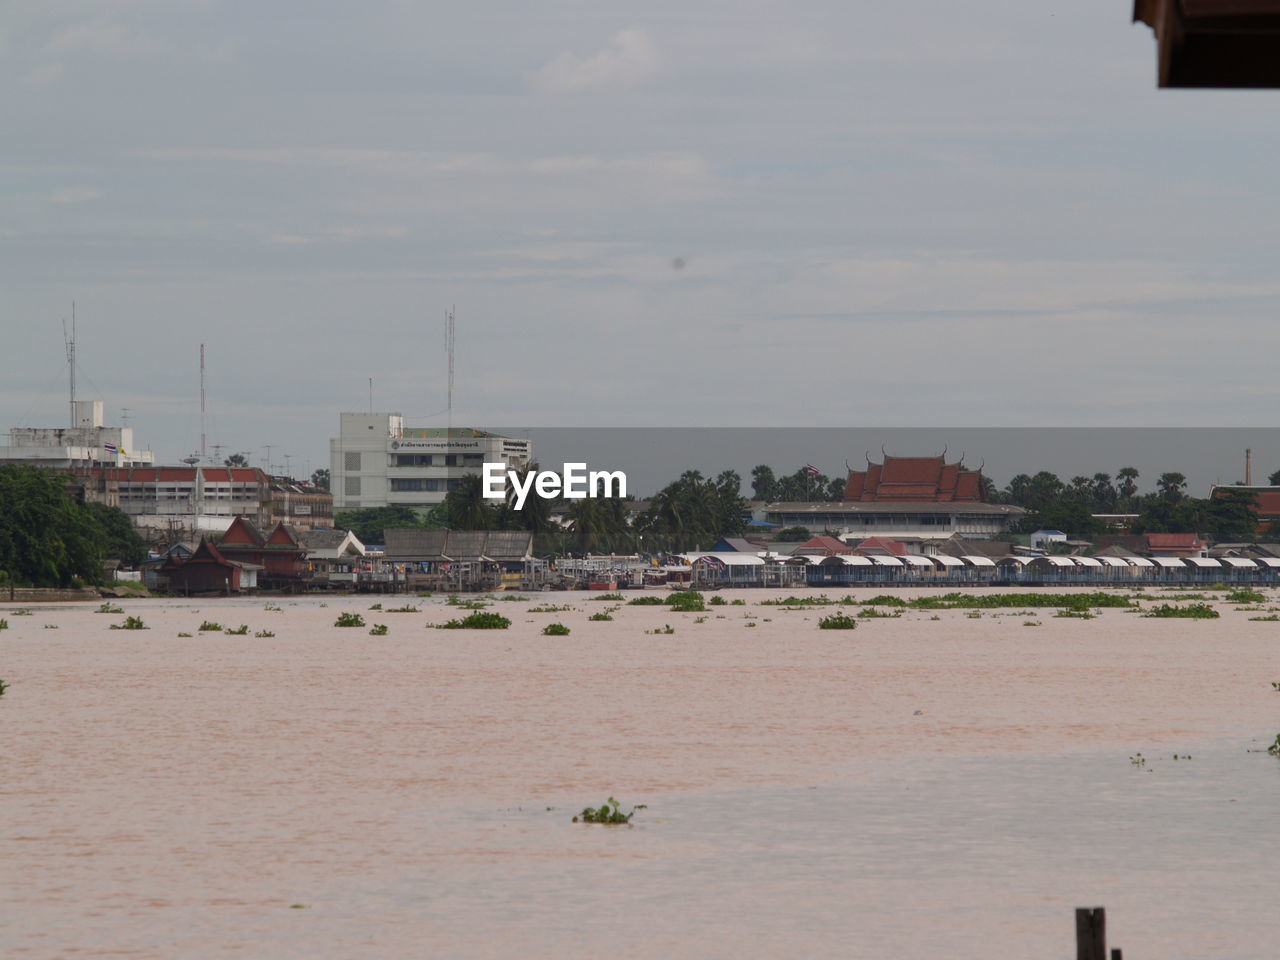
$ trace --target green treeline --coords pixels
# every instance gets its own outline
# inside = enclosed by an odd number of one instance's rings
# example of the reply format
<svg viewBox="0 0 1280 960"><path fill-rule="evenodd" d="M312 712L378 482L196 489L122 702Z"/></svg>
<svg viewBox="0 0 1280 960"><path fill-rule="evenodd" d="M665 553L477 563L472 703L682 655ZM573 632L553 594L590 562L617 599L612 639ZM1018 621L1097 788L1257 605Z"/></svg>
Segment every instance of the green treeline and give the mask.
<svg viewBox="0 0 1280 960"><path fill-rule="evenodd" d="M44 587L66 587L78 582L99 584L104 580L103 560L116 559L133 566L146 558L146 547L126 514L114 507L86 502L65 474L21 464L0 464L0 583Z"/></svg>
<svg viewBox="0 0 1280 960"><path fill-rule="evenodd" d="M1013 532L1029 533L1042 528L1056 529L1078 538L1090 539L1105 530L1105 525L1092 514L1125 513L1138 514L1138 520L1130 527L1132 533L1199 533L1221 542L1250 542L1258 536L1255 497L1247 491L1220 487L1215 498L1200 499L1186 495L1187 477L1175 471L1160 474L1154 491L1143 494L1138 491L1139 472L1131 467L1121 468L1114 477L1106 473L1095 473L1092 477L1076 476L1065 482L1049 471L1014 476L1003 490L988 486L990 502L1018 505L1031 512L1013 528ZM1267 540L1280 539L1280 525L1274 525L1274 530L1264 535Z"/></svg>

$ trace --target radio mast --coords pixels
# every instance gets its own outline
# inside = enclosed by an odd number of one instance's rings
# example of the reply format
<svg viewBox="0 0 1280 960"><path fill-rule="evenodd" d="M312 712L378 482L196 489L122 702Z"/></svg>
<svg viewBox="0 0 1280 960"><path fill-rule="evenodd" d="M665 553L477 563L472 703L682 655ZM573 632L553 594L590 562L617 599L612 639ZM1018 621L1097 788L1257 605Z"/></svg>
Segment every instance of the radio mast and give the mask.
<svg viewBox="0 0 1280 960"><path fill-rule="evenodd" d="M201 423L200 446L200 457L203 462L207 457L206 442L206 401L205 378L205 346L202 342L199 349L200 375L200 409Z"/></svg>
<svg viewBox="0 0 1280 960"><path fill-rule="evenodd" d="M64 343L69 370L69 388L70 402L69 406L70 420L70 426L73 430L77 427L76 406L75 357L76 324L75 311L75 301L73 300L72 307L71 330L69 338L67 334L66 321L63 322L64 334Z"/></svg>
<svg viewBox="0 0 1280 960"><path fill-rule="evenodd" d="M455 321L454 308L451 306L446 315L445 322L445 344L447 355L447 437L451 435L452 419L452 401L454 385L455 353Z"/></svg>

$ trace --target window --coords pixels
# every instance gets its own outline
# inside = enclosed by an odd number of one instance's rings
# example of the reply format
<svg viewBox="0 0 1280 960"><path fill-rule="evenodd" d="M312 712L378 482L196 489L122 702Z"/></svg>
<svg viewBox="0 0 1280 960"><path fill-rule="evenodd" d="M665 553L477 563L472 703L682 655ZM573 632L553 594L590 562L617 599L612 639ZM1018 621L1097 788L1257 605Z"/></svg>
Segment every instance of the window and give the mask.
<svg viewBox="0 0 1280 960"><path fill-rule="evenodd" d="M357 496L361 494L361 477L344 477L344 494L347 496ZM360 455L356 454L357 458Z"/></svg>
<svg viewBox="0 0 1280 960"><path fill-rule="evenodd" d="M360 452L346 452L344 455L344 469L347 471L361 471L361 456Z"/></svg>

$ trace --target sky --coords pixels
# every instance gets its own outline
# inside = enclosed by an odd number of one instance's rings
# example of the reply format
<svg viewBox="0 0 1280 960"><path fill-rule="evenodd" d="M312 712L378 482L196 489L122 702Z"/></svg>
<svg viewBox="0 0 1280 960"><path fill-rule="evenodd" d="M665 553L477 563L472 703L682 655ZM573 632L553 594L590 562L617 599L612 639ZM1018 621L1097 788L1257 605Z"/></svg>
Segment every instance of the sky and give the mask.
<svg viewBox="0 0 1280 960"><path fill-rule="evenodd" d="M76 303L79 396L104 400L109 424L124 417L162 462L199 448L199 344L207 345L207 444L302 474L326 465L341 410L375 409L402 412L411 426L443 426L447 401L443 316L455 308L457 340L453 424L527 427L1262 427L1273 424L1280 227L1274 182L1280 91L1158 91L1152 31L1131 21L1128 0L1041 4L996 0L855 4L825 0L656 0L644 5L588 0L440 5L401 0L244 2L211 0L7 0L0 32L0 426L61 426L68 416L63 327ZM1241 472L1233 464L1171 467L1212 476ZM827 470L861 450L820 451Z"/></svg>

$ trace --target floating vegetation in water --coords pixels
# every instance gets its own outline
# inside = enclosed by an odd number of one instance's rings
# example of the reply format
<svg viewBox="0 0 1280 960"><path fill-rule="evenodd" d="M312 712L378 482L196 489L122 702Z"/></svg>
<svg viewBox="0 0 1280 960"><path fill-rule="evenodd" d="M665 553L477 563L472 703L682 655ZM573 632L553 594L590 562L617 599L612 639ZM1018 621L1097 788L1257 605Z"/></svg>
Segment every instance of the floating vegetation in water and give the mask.
<svg viewBox="0 0 1280 960"><path fill-rule="evenodd" d="M714 595L708 599L708 605L717 606L727 605L727 602L723 596L718 595Z"/></svg>
<svg viewBox="0 0 1280 960"><path fill-rule="evenodd" d="M1048 593L1017 593L978 595L953 592L941 595L912 598L906 604L913 609L931 609L1050 608L1086 609L1097 608L1126 608L1134 605L1130 598L1112 593L1095 591L1088 592L1052 594Z"/></svg>
<svg viewBox="0 0 1280 960"><path fill-rule="evenodd" d="M1267 596L1261 591L1245 586L1228 590L1224 599L1229 602L1244 604L1260 604L1266 602Z"/></svg>
<svg viewBox="0 0 1280 960"><path fill-rule="evenodd" d="M729 605L737 605L739 606L746 605L746 600L739 598L731 601Z"/></svg>
<svg viewBox="0 0 1280 960"><path fill-rule="evenodd" d="M1093 619L1095 615L1087 610L1067 609L1059 609L1054 613L1055 618Z"/></svg>
<svg viewBox="0 0 1280 960"><path fill-rule="evenodd" d="M189 633L183 632L179 632L177 635L178 638L191 638L193 635Z"/></svg>
<svg viewBox="0 0 1280 960"><path fill-rule="evenodd" d="M273 612L283 612L281 606L270 604L264 606L264 611Z"/></svg>
<svg viewBox="0 0 1280 960"><path fill-rule="evenodd" d="M1271 614L1266 616L1253 617L1249 618L1249 621L1254 622L1280 622L1280 615L1275 614Z"/></svg>
<svg viewBox="0 0 1280 960"><path fill-rule="evenodd" d="M635 597L628 601L628 605L654 606L659 605L664 605L665 601L663 597L656 595L644 595Z"/></svg>
<svg viewBox="0 0 1280 960"><path fill-rule="evenodd" d="M593 613L588 619L591 621L612 621L614 618L608 611Z"/></svg>
<svg viewBox="0 0 1280 960"><path fill-rule="evenodd" d="M570 635L570 628L563 624L556 622L545 625L542 631L543 635L554 636Z"/></svg>
<svg viewBox="0 0 1280 960"><path fill-rule="evenodd" d="M349 612L343 612L337 618L334 625L337 627L361 627L365 625L365 621L359 613Z"/></svg>
<svg viewBox="0 0 1280 960"><path fill-rule="evenodd" d="M1184 606L1165 604L1146 610L1141 616L1149 618L1182 618L1205 619L1219 618L1221 614L1208 603L1191 603Z"/></svg>
<svg viewBox="0 0 1280 960"><path fill-rule="evenodd" d="M980 619L982 615L980 610L976 609L971 609L973 610L969 610L965 613L965 617L971 619Z"/></svg>
<svg viewBox="0 0 1280 960"><path fill-rule="evenodd" d="M233 629L229 628L224 631L227 635L247 635L249 631L249 628L247 624L242 624L237 628Z"/></svg>
<svg viewBox="0 0 1280 960"><path fill-rule="evenodd" d="M705 616L701 616L694 619L694 623L697 624L704 623L708 618Z"/></svg>
<svg viewBox="0 0 1280 960"><path fill-rule="evenodd" d="M102 603L95 612L105 614L121 614L124 612L123 608L112 604L108 601Z"/></svg>
<svg viewBox="0 0 1280 960"><path fill-rule="evenodd" d="M463 599L457 595L451 595L447 598L446 603L451 606L456 606L464 609L479 610L487 607L491 604L483 599L473 598Z"/></svg>
<svg viewBox="0 0 1280 960"><path fill-rule="evenodd" d="M454 619L435 626L441 629L507 629L511 623L509 619L499 614L491 612L475 612L460 620Z"/></svg>
<svg viewBox="0 0 1280 960"><path fill-rule="evenodd" d="M18 608L11 611L10 614L14 616L32 616L31 610L24 608Z"/></svg>
<svg viewBox="0 0 1280 960"><path fill-rule="evenodd" d="M858 626L856 618L842 613L836 613L821 618L818 622L819 629L854 629Z"/></svg>
<svg viewBox="0 0 1280 960"><path fill-rule="evenodd" d="M9 624L7 619L0 619L0 630L9 629Z"/></svg>
<svg viewBox="0 0 1280 960"><path fill-rule="evenodd" d="M517 594L503 594L499 599L504 602L526 602L531 598Z"/></svg>
<svg viewBox="0 0 1280 960"><path fill-rule="evenodd" d="M656 635L670 635L675 633L675 629L669 625L664 625L664 627L643 631L647 634Z"/></svg>
<svg viewBox="0 0 1280 960"><path fill-rule="evenodd" d="M142 630L149 629L140 617L134 616L130 616L121 624L111 624L108 629L117 630Z"/></svg>
<svg viewBox="0 0 1280 960"><path fill-rule="evenodd" d="M757 605L766 606L795 607L803 607L833 605L843 602L821 595L806 597L801 597L791 595L778 599L767 599L759 601Z"/></svg>
<svg viewBox="0 0 1280 960"><path fill-rule="evenodd" d="M598 595L591 598L590 599L594 601L621 601L625 599L622 594L615 592L611 592Z"/></svg>
<svg viewBox="0 0 1280 960"><path fill-rule="evenodd" d="M876 605L898 607L906 607L910 604L903 598L898 596L888 595L878 595L867 600L861 601L861 604L865 606L872 606Z"/></svg>
<svg viewBox="0 0 1280 960"><path fill-rule="evenodd" d="M1026 620L1021 624L1025 627L1037 627L1043 624L1039 621Z"/></svg>
<svg viewBox="0 0 1280 960"><path fill-rule="evenodd" d="M857 615L859 619L885 619L900 618L903 614L901 608L890 613L886 613L872 607L868 607L860 611Z"/></svg>
<svg viewBox="0 0 1280 960"><path fill-rule="evenodd" d="M220 632L224 629L222 625L216 622L207 620L202 622L197 631L205 631Z"/></svg>
<svg viewBox="0 0 1280 960"><path fill-rule="evenodd" d="M9 686L8 682L0 678L0 696L3 696L7 690Z"/></svg>
<svg viewBox="0 0 1280 960"><path fill-rule="evenodd" d="M535 607L531 607L527 612L532 613L548 613L569 611L573 609L572 605L565 604L563 605L551 605Z"/></svg>
<svg viewBox="0 0 1280 960"><path fill-rule="evenodd" d="M621 812L619 801L610 796L607 801L598 808L585 807L579 815L574 817L572 822L595 823L619 825L628 823L635 814L635 808L625 814Z"/></svg>
<svg viewBox="0 0 1280 960"><path fill-rule="evenodd" d="M59 626L56 624L44 624L43 627L45 629L59 629Z"/></svg>
<svg viewBox="0 0 1280 960"><path fill-rule="evenodd" d="M380 624L376 624L369 630L369 634L373 636L379 636L388 635L389 629L386 625Z"/></svg>
<svg viewBox="0 0 1280 960"><path fill-rule="evenodd" d="M406 605L401 607L388 608L382 612L395 613L416 613L420 612L420 608L412 605Z"/></svg>
<svg viewBox="0 0 1280 960"><path fill-rule="evenodd" d="M701 612L705 611L704 597L699 591L677 591L670 594L667 601L673 612Z"/></svg>
<svg viewBox="0 0 1280 960"><path fill-rule="evenodd" d="M1280 756L1280 734L1277 734L1275 740L1267 749L1268 753L1274 756Z"/></svg>
<svg viewBox="0 0 1280 960"><path fill-rule="evenodd" d="M1140 752L1130 757L1130 761L1133 766L1142 767L1146 765L1146 760Z"/></svg>
<svg viewBox="0 0 1280 960"><path fill-rule="evenodd" d="M262 630L255 632L254 636L257 638L272 638L276 636L273 631L267 630Z"/></svg>
<svg viewBox="0 0 1280 960"><path fill-rule="evenodd" d="M381 603L377 603L367 608L371 611L382 611L383 607Z"/></svg>

